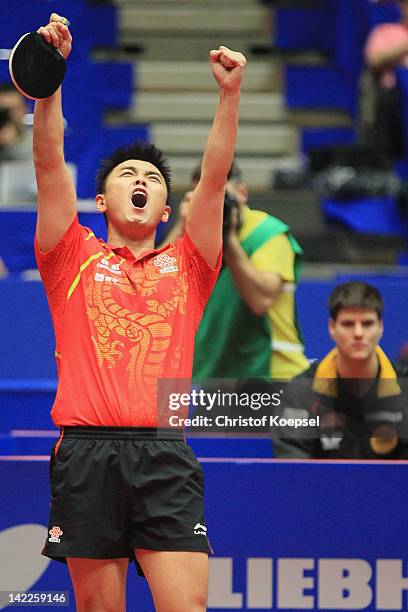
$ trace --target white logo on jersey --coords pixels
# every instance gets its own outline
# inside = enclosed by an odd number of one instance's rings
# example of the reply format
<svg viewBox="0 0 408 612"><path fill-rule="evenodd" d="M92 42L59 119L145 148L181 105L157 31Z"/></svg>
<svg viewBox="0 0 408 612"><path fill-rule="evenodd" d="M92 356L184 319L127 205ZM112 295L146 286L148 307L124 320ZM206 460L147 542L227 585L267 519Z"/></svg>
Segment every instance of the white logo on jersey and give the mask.
<svg viewBox="0 0 408 612"><path fill-rule="evenodd" d="M120 270L120 264L111 264L107 259L103 258L101 262L97 263L97 268L102 268L110 272L111 273L118 275L122 275L122 273Z"/></svg>
<svg viewBox="0 0 408 612"><path fill-rule="evenodd" d="M157 256L153 261L154 265L160 268L159 273L169 273L178 271L178 268L176 264L177 259L164 253Z"/></svg>

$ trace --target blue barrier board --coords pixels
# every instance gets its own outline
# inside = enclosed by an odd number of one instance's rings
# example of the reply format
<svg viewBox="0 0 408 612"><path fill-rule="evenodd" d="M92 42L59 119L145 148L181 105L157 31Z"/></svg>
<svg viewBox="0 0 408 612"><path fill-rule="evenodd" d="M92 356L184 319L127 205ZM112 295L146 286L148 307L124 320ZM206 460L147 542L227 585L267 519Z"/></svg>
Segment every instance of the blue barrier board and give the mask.
<svg viewBox="0 0 408 612"><path fill-rule="evenodd" d="M406 465L401 462L298 462L267 460L221 460L214 458L202 460L206 481L206 509L209 537L215 554L210 561L210 581L209 610L283 610L366 611L407 609L407 535L408 509L406 487ZM0 484L3 494L0 509L0 590L69 591L71 596L70 610L75 610L67 569L63 564L48 560L39 554L46 535L49 499L48 484L48 457L31 458L0 457ZM153 612L154 608L144 579L137 577L133 566L129 569L127 592L127 609L142 612Z"/></svg>

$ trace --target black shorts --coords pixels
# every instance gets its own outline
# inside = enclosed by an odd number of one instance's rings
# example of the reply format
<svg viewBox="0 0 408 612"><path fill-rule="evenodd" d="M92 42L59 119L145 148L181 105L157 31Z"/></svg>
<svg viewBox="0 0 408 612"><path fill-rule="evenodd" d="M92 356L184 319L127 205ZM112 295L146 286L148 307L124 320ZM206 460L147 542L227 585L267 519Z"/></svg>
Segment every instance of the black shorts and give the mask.
<svg viewBox="0 0 408 612"><path fill-rule="evenodd" d="M65 563L67 557L102 559L113 558L127 558L135 560L133 548L166 551L185 551L210 552L203 506L203 472L191 448L179 432L140 428L90 427L63 427L61 436L53 448L50 460L51 504L47 538L42 554Z"/></svg>

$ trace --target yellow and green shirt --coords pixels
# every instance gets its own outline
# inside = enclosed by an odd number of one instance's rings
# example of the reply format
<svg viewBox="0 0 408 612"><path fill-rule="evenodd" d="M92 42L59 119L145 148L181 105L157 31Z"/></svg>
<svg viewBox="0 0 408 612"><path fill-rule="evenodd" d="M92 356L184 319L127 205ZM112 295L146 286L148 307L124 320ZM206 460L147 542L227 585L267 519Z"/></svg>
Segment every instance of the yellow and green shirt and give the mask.
<svg viewBox="0 0 408 612"><path fill-rule="evenodd" d="M295 295L302 249L290 233L287 225L264 212L245 208L243 215L243 223L238 236L242 246L256 269L262 272L268 271L278 274L283 280L282 288L266 315L258 316L253 314L238 294L228 268L223 268L207 305L196 337L195 348L194 379L215 378L275 378L290 379L307 368L308 364L297 323Z"/></svg>

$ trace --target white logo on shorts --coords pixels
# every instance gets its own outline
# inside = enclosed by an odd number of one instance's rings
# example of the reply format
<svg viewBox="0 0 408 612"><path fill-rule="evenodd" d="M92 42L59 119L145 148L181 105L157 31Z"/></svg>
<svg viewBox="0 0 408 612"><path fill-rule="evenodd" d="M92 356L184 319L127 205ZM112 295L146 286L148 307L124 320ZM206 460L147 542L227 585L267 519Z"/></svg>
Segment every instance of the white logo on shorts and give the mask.
<svg viewBox="0 0 408 612"><path fill-rule="evenodd" d="M197 535L201 535L206 536L207 534L207 528L203 525L201 523L197 523L194 528L194 534Z"/></svg>
<svg viewBox="0 0 408 612"><path fill-rule="evenodd" d="M62 530L61 530L59 526L53 526L49 531L50 536L49 541L50 542L56 543L60 543L60 536L64 535Z"/></svg>

